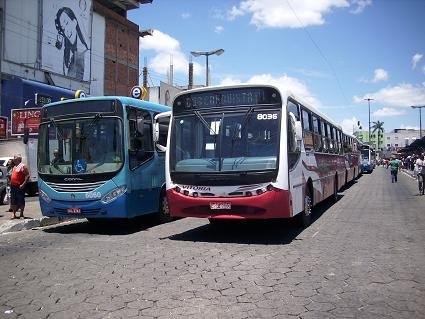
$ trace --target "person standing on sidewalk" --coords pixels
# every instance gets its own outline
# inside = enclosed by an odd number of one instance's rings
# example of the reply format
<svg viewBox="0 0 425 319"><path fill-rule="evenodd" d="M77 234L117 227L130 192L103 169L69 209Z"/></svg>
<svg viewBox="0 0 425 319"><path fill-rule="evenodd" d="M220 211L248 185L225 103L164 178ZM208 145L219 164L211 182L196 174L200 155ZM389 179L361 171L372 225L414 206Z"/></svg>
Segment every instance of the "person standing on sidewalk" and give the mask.
<svg viewBox="0 0 425 319"><path fill-rule="evenodd" d="M14 156L14 161L15 165L13 168L11 178L11 206L13 215L12 218L13 219L17 218L16 215L17 210L20 209L20 218L24 218L25 198L25 187L27 182L29 178L29 172L27 167L22 161L22 157L19 153Z"/></svg>
<svg viewBox="0 0 425 319"><path fill-rule="evenodd" d="M424 195L424 188L425 168L425 153L422 153L418 158L415 163L415 165L418 181L419 191L419 195Z"/></svg>
<svg viewBox="0 0 425 319"><path fill-rule="evenodd" d="M12 159L9 159L6 166L7 166L7 173L6 177L7 185L7 189L9 204L9 208L8 212L12 212L13 211L11 206L10 193L11 177L14 165L14 159L10 158Z"/></svg>
<svg viewBox="0 0 425 319"><path fill-rule="evenodd" d="M397 182L397 176L399 168L399 161L394 157L392 157L390 163L391 177L392 183Z"/></svg>

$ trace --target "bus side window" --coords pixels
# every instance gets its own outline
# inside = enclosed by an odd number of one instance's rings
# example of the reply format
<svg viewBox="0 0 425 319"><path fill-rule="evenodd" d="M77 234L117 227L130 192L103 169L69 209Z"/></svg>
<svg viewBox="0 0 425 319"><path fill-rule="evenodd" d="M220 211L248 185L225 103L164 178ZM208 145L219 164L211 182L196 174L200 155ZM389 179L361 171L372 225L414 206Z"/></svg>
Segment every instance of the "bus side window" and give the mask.
<svg viewBox="0 0 425 319"><path fill-rule="evenodd" d="M293 102L290 100L288 100L287 105L287 112L288 114L292 112L294 114L295 118L296 121L300 121L299 109L298 105Z"/></svg>
<svg viewBox="0 0 425 319"><path fill-rule="evenodd" d="M314 141L314 147L315 151L322 151L322 142L320 134L320 119L315 115L312 116L313 122Z"/></svg>
<svg viewBox="0 0 425 319"><path fill-rule="evenodd" d="M311 126L312 126L311 121L311 113L308 111L304 109L303 108L301 112L302 116L302 122L304 141L304 145L306 149L312 149L314 145L313 140L313 136Z"/></svg>
<svg viewBox="0 0 425 319"><path fill-rule="evenodd" d="M322 145L322 152L326 152L327 150L326 132L326 125L323 119L322 119L320 124L321 129Z"/></svg>

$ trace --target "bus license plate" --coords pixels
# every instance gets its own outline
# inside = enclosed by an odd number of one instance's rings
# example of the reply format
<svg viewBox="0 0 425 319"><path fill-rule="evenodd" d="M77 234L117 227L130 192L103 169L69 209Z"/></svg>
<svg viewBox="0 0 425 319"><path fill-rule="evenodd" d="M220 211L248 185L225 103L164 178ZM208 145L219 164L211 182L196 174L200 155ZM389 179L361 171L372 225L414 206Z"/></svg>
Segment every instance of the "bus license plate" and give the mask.
<svg viewBox="0 0 425 319"><path fill-rule="evenodd" d="M72 208L68 208L67 211L68 214L81 214L81 208L77 207L70 207Z"/></svg>
<svg viewBox="0 0 425 319"><path fill-rule="evenodd" d="M210 209L215 210L220 210L231 209L231 202L210 202Z"/></svg>

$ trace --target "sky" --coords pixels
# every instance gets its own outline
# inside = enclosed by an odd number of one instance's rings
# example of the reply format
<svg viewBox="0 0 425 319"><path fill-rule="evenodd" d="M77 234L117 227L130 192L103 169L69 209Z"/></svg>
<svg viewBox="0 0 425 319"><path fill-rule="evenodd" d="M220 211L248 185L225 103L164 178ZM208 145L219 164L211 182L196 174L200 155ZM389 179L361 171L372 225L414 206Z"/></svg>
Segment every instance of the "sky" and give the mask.
<svg viewBox="0 0 425 319"><path fill-rule="evenodd" d="M158 85L160 81L167 82L167 73L171 61L173 65L175 85L188 85L188 64L191 59L194 64L194 84L205 84L205 56L193 57L190 51L209 51L222 48L225 52L219 56L211 55L209 59L211 85L221 85L243 83L270 83L285 91L289 91L341 125L347 134L359 130L358 121L363 130L368 129L369 105L365 98L373 98L370 102L371 125L377 121L384 122L385 132L400 128L419 128L419 110L409 107L413 105L425 105L425 0L214 0L153 0L152 4L146 4L128 12L128 19L139 25L139 30L154 29L153 35L140 38L140 66L148 66L148 85ZM422 111L423 129L425 128L425 107Z"/></svg>

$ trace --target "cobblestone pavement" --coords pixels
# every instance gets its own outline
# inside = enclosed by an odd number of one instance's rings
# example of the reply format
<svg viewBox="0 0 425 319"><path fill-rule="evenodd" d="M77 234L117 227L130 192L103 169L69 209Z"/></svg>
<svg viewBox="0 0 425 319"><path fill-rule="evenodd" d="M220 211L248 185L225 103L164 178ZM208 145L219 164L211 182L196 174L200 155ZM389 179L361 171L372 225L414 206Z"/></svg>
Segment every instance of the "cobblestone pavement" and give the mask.
<svg viewBox="0 0 425 319"><path fill-rule="evenodd" d="M379 166L372 174L366 175L344 192L336 204L320 205L314 224L302 231L293 221L275 222L238 223L222 226L210 226L206 220L182 219L166 224L158 225L145 218L126 225L119 225L120 231L109 225L99 227L82 221L52 226L42 229L0 235L0 318L280 318L425 318L425 196L417 196L416 184L408 176L401 174L398 183L391 184L389 171Z"/></svg>

